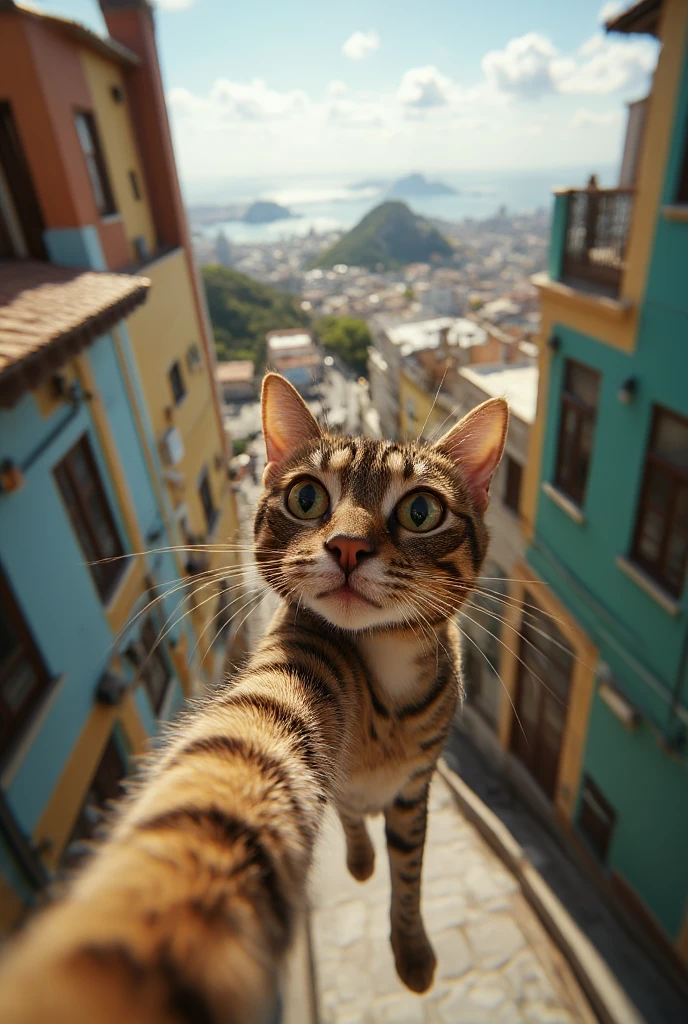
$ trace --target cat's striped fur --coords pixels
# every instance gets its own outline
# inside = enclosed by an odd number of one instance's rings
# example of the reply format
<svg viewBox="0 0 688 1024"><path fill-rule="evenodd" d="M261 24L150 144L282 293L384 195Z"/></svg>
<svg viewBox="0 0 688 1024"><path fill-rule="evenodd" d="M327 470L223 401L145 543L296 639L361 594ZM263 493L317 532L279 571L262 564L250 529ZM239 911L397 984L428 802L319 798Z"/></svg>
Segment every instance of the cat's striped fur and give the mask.
<svg viewBox="0 0 688 1024"><path fill-rule="evenodd" d="M436 961L420 917L420 884L429 784L459 696L459 657L453 615L474 582L487 548L487 533L482 520L490 477L502 453L507 419L505 403L486 403L435 447L325 438L297 395L282 379L270 376L264 394L264 420L269 459L256 524L256 556L267 581L286 599L245 670L185 720L115 822L110 836L60 904L37 916L7 953L0 974L0 1019L14 1022L79 1021L169 1024L244 1024L270 1019L279 982L279 970L305 896L308 871L325 803L335 803L346 832L349 870L362 881L373 871L373 854L363 815L384 811L392 880L391 937L399 975L418 992L430 985ZM425 535L402 530L393 513L402 496L422 486L438 496L446 510L441 526ZM284 505L291 486L304 477L316 479L329 491L330 509L320 519L300 523ZM365 555L347 570L332 539L354 537L366 544Z"/></svg>

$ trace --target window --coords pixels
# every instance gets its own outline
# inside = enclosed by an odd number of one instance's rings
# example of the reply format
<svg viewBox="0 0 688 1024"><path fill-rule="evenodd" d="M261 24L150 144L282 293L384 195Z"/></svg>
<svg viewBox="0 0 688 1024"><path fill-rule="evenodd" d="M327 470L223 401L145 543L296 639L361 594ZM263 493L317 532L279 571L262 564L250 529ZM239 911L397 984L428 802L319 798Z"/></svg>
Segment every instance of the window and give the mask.
<svg viewBox="0 0 688 1024"><path fill-rule="evenodd" d="M566 365L564 385L561 402L561 413L555 481L557 487L577 504L582 506L584 498L592 452L599 391L599 373L568 359Z"/></svg>
<svg viewBox="0 0 688 1024"><path fill-rule="evenodd" d="M133 170L129 170L129 178L133 195L136 201L141 200L141 194L137 176L136 172Z"/></svg>
<svg viewBox="0 0 688 1024"><path fill-rule="evenodd" d="M122 780L127 774L126 765L113 734L111 735L92 779L61 861L61 868L72 870L91 849L87 844L94 836L103 820L109 803L123 795Z"/></svg>
<svg viewBox="0 0 688 1024"><path fill-rule="evenodd" d="M185 396L186 392L181 367L179 361L175 361L168 372L174 403L175 405L179 405Z"/></svg>
<svg viewBox="0 0 688 1024"><path fill-rule="evenodd" d="M683 586L688 558L688 420L664 409L655 406L652 429L646 459L632 552L632 559L672 594L679 597Z"/></svg>
<svg viewBox="0 0 688 1024"><path fill-rule="evenodd" d="M518 514L519 510L522 474L522 466L508 454L505 457L505 470L506 480L503 501L506 506L515 513Z"/></svg>
<svg viewBox="0 0 688 1024"><path fill-rule="evenodd" d="M159 633L151 619L147 619L144 623L141 632L141 640L146 652L139 675L146 687L154 711L159 714L171 677L161 646L158 642Z"/></svg>
<svg viewBox="0 0 688 1024"><path fill-rule="evenodd" d="M70 516L71 521L87 560L93 578L102 600L106 601L112 593L124 570L123 548L101 481L89 441L84 435L55 468L55 477Z"/></svg>
<svg viewBox="0 0 688 1024"><path fill-rule="evenodd" d="M4 577L0 573L0 756L5 755L16 738L50 682L48 674Z"/></svg>
<svg viewBox="0 0 688 1024"><path fill-rule="evenodd" d="M85 158L98 213L103 216L115 213L116 209L105 162L93 114L88 112L78 112L75 117L77 131L82 149Z"/></svg>
<svg viewBox="0 0 688 1024"><path fill-rule="evenodd" d="M43 238L44 225L30 170L24 151L21 138L9 103L0 101L0 257L29 257L45 260L46 254Z"/></svg>
<svg viewBox="0 0 688 1024"><path fill-rule="evenodd" d="M579 817L579 827L597 855L602 862L606 862L616 820L616 813L592 779L586 775L583 784Z"/></svg>
<svg viewBox="0 0 688 1024"><path fill-rule="evenodd" d="M676 196L676 204L688 203L688 131L686 131L686 137L684 143L684 148L683 157Z"/></svg>
<svg viewBox="0 0 688 1024"><path fill-rule="evenodd" d="M203 471L201 475L198 487L199 496L202 504L207 526L208 532L211 532L215 524L217 517L217 510L214 504L207 466Z"/></svg>

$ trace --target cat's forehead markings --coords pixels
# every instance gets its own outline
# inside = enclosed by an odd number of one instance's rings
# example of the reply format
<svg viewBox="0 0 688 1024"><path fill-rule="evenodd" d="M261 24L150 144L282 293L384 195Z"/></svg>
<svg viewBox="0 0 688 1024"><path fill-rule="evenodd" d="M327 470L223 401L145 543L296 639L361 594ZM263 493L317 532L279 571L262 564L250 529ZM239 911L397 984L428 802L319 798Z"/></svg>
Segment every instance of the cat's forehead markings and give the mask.
<svg viewBox="0 0 688 1024"><path fill-rule="evenodd" d="M351 449L347 447L347 448L336 451L332 456L330 460L329 467L334 470L342 470L350 464L352 457Z"/></svg>
<svg viewBox="0 0 688 1024"><path fill-rule="evenodd" d="M404 466L404 458L401 452L397 451L391 451L387 460L387 466L392 473L402 473Z"/></svg>
<svg viewBox="0 0 688 1024"><path fill-rule="evenodd" d="M311 453L310 458L310 462L312 466L316 469L320 469L322 465L323 455L323 451L319 449Z"/></svg>

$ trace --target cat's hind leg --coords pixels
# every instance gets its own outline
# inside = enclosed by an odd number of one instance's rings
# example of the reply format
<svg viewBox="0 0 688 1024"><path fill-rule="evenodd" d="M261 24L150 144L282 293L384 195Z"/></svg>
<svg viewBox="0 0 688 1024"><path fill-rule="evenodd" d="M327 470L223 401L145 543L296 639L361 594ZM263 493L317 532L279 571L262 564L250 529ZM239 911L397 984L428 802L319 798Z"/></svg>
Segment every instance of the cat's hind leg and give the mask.
<svg viewBox="0 0 688 1024"><path fill-rule="evenodd" d="M412 782L407 784L385 810L386 833L392 889L391 906L391 942L398 976L414 992L425 992L432 983L436 965L436 958L425 931L420 908L421 872L426 830L428 789L427 782L420 788Z"/></svg>
<svg viewBox="0 0 688 1024"><path fill-rule="evenodd" d="M363 818L338 807L339 816L346 836L347 852L347 864L349 871L354 878L362 883L372 876L374 869L375 852Z"/></svg>

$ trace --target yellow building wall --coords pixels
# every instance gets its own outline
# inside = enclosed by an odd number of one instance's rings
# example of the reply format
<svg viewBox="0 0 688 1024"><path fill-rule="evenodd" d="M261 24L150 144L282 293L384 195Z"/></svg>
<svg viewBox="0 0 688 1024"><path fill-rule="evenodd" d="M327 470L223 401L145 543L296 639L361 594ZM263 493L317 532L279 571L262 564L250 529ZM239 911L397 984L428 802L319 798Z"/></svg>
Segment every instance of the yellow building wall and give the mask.
<svg viewBox="0 0 688 1024"><path fill-rule="evenodd" d="M400 411L399 415L401 436L405 439L417 439L422 432L427 437L440 430L443 424L447 430L451 424L443 407L439 406L435 400L435 393L431 394L424 390L403 368L399 375L399 399Z"/></svg>
<svg viewBox="0 0 688 1024"><path fill-rule="evenodd" d="M47 866L53 869L57 867L109 738L115 726L119 723L131 745L131 750L136 757L146 753L147 736L136 707L133 693L129 692L118 707L95 705L83 729L57 782L34 832L34 839L39 844L44 844L46 850L45 859Z"/></svg>
<svg viewBox="0 0 688 1024"><path fill-rule="evenodd" d="M132 242L135 237L143 236L152 254L156 249L156 237L148 200L145 179L132 128L124 80L118 65L91 51L80 50L81 61L92 99L95 115L117 209L124 222L126 236L130 244L132 263L136 258ZM129 175L131 170L135 172L141 198L137 200L134 195ZM123 99L118 104L113 98L111 92L112 86L119 86Z"/></svg>
<svg viewBox="0 0 688 1024"><path fill-rule="evenodd" d="M206 539L217 549L237 541L236 503L227 477L223 441L219 436L211 389L215 386L204 359L190 280L184 253L181 248L148 265L145 270L152 283L147 302L128 318L127 323L138 371L155 437L158 443L172 425L180 431L185 451L179 464L168 468L183 478L182 484L168 484L171 503L176 508L184 505L190 532L206 538L207 526L198 488L201 472L207 467L214 504L219 514L212 537ZM198 593L197 611L192 617L197 636L208 625L199 646L200 653L216 633L209 621L216 610L212 587L207 587ZM174 404L168 373L174 361L179 362L186 392L178 406ZM209 568L231 567L240 559L231 551L214 551L209 557ZM187 351L194 342L198 345L203 361L192 373L187 365ZM241 601L230 610L241 608ZM210 598L204 606L199 603Z"/></svg>

